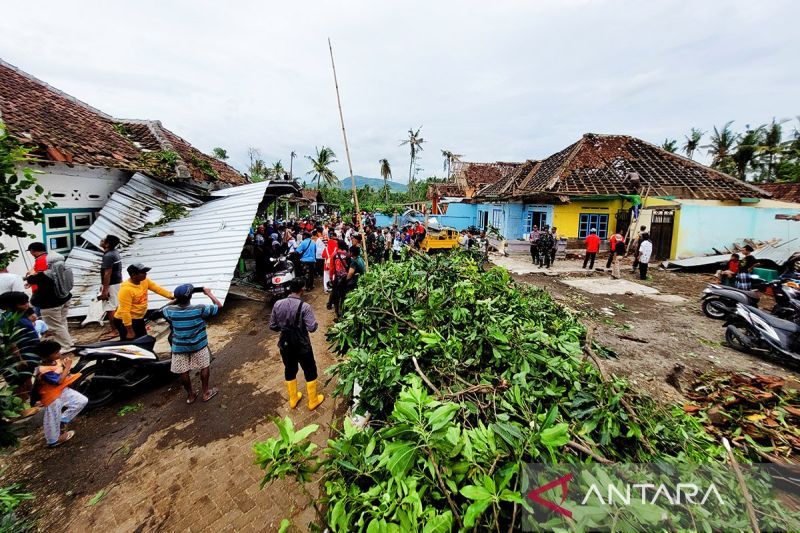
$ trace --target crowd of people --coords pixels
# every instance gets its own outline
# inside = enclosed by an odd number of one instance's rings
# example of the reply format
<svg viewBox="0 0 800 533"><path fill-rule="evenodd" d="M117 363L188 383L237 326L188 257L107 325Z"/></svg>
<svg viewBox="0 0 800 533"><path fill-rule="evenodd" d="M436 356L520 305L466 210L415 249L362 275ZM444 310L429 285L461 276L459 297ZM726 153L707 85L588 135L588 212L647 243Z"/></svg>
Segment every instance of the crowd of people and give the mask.
<svg viewBox="0 0 800 533"><path fill-rule="evenodd" d="M559 240L556 227L551 228L545 224L541 229L535 224L529 234L528 240L530 245L530 252L533 263L542 268L551 268L555 261L558 243Z"/></svg>
<svg viewBox="0 0 800 533"><path fill-rule="evenodd" d="M632 257L631 273L635 274L638 270L640 280L647 280L649 264L653 249L649 234L645 225L641 226L638 232L630 244L626 243L626 237L618 232L609 237L609 250L605 270L610 273L613 278L617 279L621 278L621 262L624 257L628 256ZM583 268L591 271L594 270L594 264L602 242L595 227L591 227L587 236L584 241L585 248Z"/></svg>

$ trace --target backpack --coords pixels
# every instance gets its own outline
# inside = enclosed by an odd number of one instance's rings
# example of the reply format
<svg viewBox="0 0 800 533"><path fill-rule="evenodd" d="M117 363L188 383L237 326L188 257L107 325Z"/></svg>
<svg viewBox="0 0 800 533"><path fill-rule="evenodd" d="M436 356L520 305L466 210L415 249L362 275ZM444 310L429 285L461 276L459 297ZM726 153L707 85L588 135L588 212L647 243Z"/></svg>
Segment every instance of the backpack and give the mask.
<svg viewBox="0 0 800 533"><path fill-rule="evenodd" d="M344 258L342 258L337 252L332 259L335 278L341 278L346 277L348 269Z"/></svg>
<svg viewBox="0 0 800 533"><path fill-rule="evenodd" d="M301 315L304 302L300 301L297 310L293 324L283 328L280 335L279 344L280 351L290 351L294 353L307 353L312 351L311 343L303 320Z"/></svg>
<svg viewBox="0 0 800 533"><path fill-rule="evenodd" d="M616 255L623 256L626 252L626 245L624 241L618 240L615 246L614 252Z"/></svg>
<svg viewBox="0 0 800 533"><path fill-rule="evenodd" d="M72 268L67 266L62 255L55 252L50 252L47 256L48 269L43 273L53 281L53 288L55 296L59 299L67 298L71 293L74 286L74 278Z"/></svg>

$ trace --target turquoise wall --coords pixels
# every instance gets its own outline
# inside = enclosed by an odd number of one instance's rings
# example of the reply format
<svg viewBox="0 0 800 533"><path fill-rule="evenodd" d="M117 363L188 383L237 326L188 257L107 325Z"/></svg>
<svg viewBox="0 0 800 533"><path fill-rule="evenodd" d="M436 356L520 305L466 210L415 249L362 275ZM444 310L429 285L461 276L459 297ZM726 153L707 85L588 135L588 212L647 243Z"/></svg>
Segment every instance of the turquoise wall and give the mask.
<svg viewBox="0 0 800 533"><path fill-rule="evenodd" d="M738 206L707 206L682 204L680 210L680 214L676 252L678 259L703 254L713 253L713 248L729 247L735 242L739 242L746 238L763 241L778 238L785 241L800 237L800 221L776 220L775 214L790 215L800 214L800 206L794 209ZM800 240L795 248L800 250Z"/></svg>

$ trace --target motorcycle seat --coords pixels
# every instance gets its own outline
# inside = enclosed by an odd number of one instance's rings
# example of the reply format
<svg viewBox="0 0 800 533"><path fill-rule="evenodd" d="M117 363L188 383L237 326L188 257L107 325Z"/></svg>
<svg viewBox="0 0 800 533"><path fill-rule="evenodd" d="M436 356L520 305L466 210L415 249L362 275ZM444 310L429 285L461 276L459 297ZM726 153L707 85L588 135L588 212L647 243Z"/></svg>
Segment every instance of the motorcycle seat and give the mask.
<svg viewBox="0 0 800 533"><path fill-rule="evenodd" d="M779 329L791 334L800 333L800 325L790 321L782 319L756 308L750 308L749 311L758 316L774 328Z"/></svg>
<svg viewBox="0 0 800 533"><path fill-rule="evenodd" d="M131 344L143 347L153 346L157 342L155 338L149 335L145 335L132 340L120 341L102 341L90 344L77 346L77 348L100 348L125 345L131 345Z"/></svg>

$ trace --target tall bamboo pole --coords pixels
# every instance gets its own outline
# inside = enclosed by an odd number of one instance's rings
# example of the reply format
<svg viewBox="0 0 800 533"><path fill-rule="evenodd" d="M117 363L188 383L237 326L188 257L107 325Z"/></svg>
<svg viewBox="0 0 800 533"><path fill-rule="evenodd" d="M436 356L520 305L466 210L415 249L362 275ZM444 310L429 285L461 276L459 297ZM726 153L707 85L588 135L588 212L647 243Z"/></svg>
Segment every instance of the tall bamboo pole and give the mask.
<svg viewBox="0 0 800 533"><path fill-rule="evenodd" d="M340 97L340 93L338 84L332 47L330 37L328 41L337 98L337 101L344 142L346 154L351 180L351 185L356 216L355 220L357 228L360 230L362 229L361 218L356 186L352 168L351 160L342 109ZM366 262L366 256L364 258Z"/></svg>

